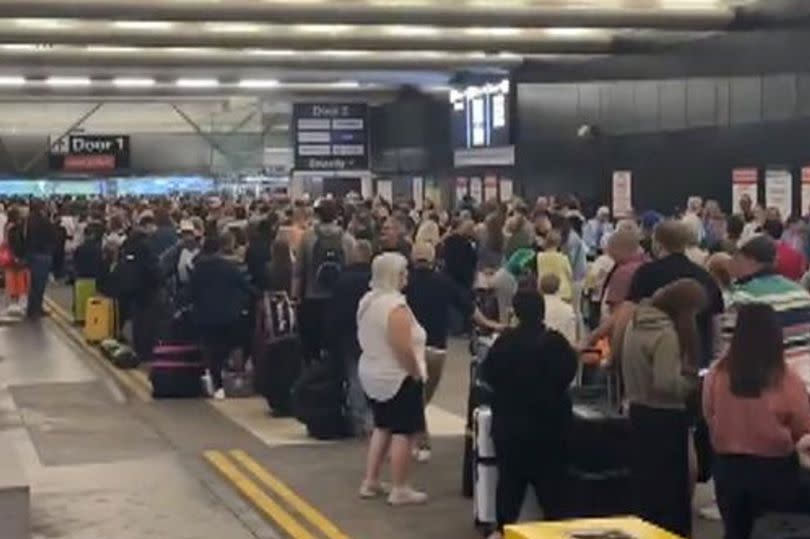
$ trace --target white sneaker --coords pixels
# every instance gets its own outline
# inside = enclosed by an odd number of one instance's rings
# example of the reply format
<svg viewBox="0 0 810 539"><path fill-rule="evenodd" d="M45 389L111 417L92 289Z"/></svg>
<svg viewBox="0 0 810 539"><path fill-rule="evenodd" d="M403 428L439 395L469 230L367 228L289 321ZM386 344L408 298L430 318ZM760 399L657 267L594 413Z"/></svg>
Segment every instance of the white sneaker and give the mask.
<svg viewBox="0 0 810 539"><path fill-rule="evenodd" d="M391 492L388 498L388 503L393 506L417 505L426 503L429 499L427 494L416 490L409 486L405 486L403 487L394 487Z"/></svg>
<svg viewBox="0 0 810 539"><path fill-rule="evenodd" d="M225 400L226 396L225 392L223 388L221 388L216 390L213 394L214 401L215 400Z"/></svg>
<svg viewBox="0 0 810 539"><path fill-rule="evenodd" d="M432 454L430 448L419 448L414 451L414 456L417 462L422 463L426 463L430 461Z"/></svg>

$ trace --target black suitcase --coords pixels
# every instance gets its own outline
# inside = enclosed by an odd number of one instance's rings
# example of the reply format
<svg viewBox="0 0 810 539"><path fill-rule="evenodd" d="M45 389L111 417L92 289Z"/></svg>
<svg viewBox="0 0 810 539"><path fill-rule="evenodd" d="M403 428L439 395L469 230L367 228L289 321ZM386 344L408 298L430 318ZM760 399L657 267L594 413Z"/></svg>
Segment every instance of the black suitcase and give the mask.
<svg viewBox="0 0 810 539"><path fill-rule="evenodd" d="M292 415L292 387L301 376L303 365L303 350L297 334L297 322L295 318L295 310L285 294L267 294L257 303L256 330L254 338L254 384L256 391L264 397L274 416L285 417Z"/></svg>
<svg viewBox="0 0 810 539"><path fill-rule="evenodd" d="M589 403L575 405L568 438L569 463L566 502L566 515L571 518L605 517L632 513L633 509L630 479L630 426L628 418L618 414L609 404Z"/></svg>
<svg viewBox="0 0 810 539"><path fill-rule="evenodd" d="M198 347L189 345L166 345L156 347L153 352L153 361L150 366L150 379L153 390L153 398L161 399L201 398L204 394L202 379L206 367L201 352Z"/></svg>
<svg viewBox="0 0 810 539"><path fill-rule="evenodd" d="M810 516L799 514L770 514L762 517L756 521L752 535L752 539L810 539Z"/></svg>
<svg viewBox="0 0 810 539"><path fill-rule="evenodd" d="M344 381L341 372L326 360L313 364L304 371L292 389L292 400L295 417L306 426L310 436L319 440L331 440L345 438L350 436L350 430L346 412L346 403Z"/></svg>

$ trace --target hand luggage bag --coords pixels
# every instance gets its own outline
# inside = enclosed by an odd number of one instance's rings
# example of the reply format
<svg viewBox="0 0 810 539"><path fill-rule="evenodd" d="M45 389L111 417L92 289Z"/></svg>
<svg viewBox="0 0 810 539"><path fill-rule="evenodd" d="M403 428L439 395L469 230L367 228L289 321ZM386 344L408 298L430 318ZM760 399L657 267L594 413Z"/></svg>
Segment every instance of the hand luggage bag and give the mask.
<svg viewBox="0 0 810 539"><path fill-rule="evenodd" d="M474 467L474 515L475 525L487 532L494 530L497 524L496 503L496 493L498 477L494 442L491 435L492 417L492 412L489 406L478 406L473 413Z"/></svg>
<svg viewBox="0 0 810 539"><path fill-rule="evenodd" d="M123 370L129 370L136 369L140 364L140 360L130 346L122 345L111 353L110 359L114 366Z"/></svg>
<svg viewBox="0 0 810 539"><path fill-rule="evenodd" d="M116 309L115 302L111 299L99 296L94 296L87 301L86 318L84 328L84 336L87 341L93 343L98 343L106 339L114 338L117 330Z"/></svg>
<svg viewBox="0 0 810 539"><path fill-rule="evenodd" d="M566 500L566 514L572 518L612 516L619 514L632 514L633 508L630 487L629 447L630 431L629 419L617 413L606 403L575 404L568 442L570 459Z"/></svg>
<svg viewBox="0 0 810 539"><path fill-rule="evenodd" d="M292 416L292 388L301 375L303 366L303 352L297 333L298 329L295 309L286 294L268 294L257 303L256 332L254 347L254 384L256 391L264 397L275 416Z"/></svg>
<svg viewBox="0 0 810 539"><path fill-rule="evenodd" d="M95 296L97 292L95 279L77 279L74 284L73 291L73 314L75 323L84 323L86 318L87 304L91 297Z"/></svg>
<svg viewBox="0 0 810 539"><path fill-rule="evenodd" d="M191 345L163 345L155 348L153 352L153 360L150 367L150 380L152 384L154 399L160 399L200 398L204 395L202 379L206 367L201 352L198 347Z"/></svg>
<svg viewBox="0 0 810 539"><path fill-rule="evenodd" d="M350 433L349 423L347 419L345 391L343 379L338 369L327 362L319 362L313 364L305 370L295 385L292 392L293 406L296 418L305 425L310 436L319 440L334 440L348 437Z"/></svg>
<svg viewBox="0 0 810 539"><path fill-rule="evenodd" d="M479 379L479 373L482 365L489 351L497 336L489 335L475 335L470 346L472 357L469 382L467 414L467 420L465 433L462 478L462 495L467 498L472 498L474 494L474 471L473 412L479 405L489 401L491 390L486 384Z"/></svg>

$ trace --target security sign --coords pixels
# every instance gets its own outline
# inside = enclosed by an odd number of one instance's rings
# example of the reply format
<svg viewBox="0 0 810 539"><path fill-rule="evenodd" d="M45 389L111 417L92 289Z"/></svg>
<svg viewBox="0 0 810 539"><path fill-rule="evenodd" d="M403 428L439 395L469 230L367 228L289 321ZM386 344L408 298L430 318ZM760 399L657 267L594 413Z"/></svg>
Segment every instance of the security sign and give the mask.
<svg viewBox="0 0 810 539"><path fill-rule="evenodd" d="M50 159L50 167L54 170L66 172L104 172L130 168L130 140L128 135L70 135L59 140L56 144L51 146Z"/></svg>
<svg viewBox="0 0 810 539"><path fill-rule="evenodd" d="M323 171L364 170L368 168L368 106L362 103L298 103L293 106L294 128L295 166L297 170Z"/></svg>

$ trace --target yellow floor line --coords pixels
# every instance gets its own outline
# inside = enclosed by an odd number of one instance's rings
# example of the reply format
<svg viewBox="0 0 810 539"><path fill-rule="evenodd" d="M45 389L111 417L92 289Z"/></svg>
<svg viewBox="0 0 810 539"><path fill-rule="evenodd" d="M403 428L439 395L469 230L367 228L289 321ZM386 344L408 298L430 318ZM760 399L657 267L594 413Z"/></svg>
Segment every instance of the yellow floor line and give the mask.
<svg viewBox="0 0 810 539"><path fill-rule="evenodd" d="M269 472L246 453L240 450L231 450L229 455L240 464L264 485L285 502L326 536L330 539L351 539L320 512L299 496L291 489Z"/></svg>
<svg viewBox="0 0 810 539"><path fill-rule="evenodd" d="M240 494L265 516L278 526L292 539L315 539L313 535L307 530L292 516L288 513L273 500L257 485L248 477L223 453L219 451L205 451L204 457Z"/></svg>
<svg viewBox="0 0 810 539"><path fill-rule="evenodd" d="M79 330L72 324L70 315L53 301L46 297L44 303L46 307L53 315L52 320L77 344L117 380L121 384L142 401L147 402L151 401L151 386L140 381L129 372L120 370L114 366L96 349L87 343Z"/></svg>

